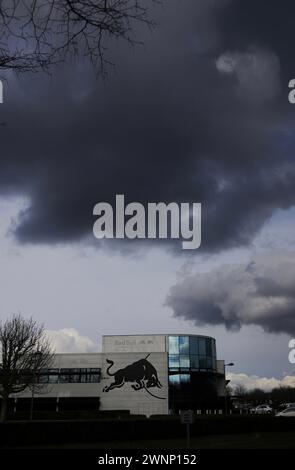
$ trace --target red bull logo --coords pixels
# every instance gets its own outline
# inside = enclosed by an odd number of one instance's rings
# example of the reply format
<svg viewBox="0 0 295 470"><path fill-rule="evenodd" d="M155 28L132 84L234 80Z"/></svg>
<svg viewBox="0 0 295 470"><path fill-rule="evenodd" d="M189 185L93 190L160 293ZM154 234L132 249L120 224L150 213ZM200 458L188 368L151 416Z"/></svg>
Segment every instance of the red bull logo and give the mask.
<svg viewBox="0 0 295 470"><path fill-rule="evenodd" d="M104 386L103 392L109 392L114 389L123 387L127 383L132 383L131 387L135 392L144 389L149 394L155 398L160 399L167 399L155 395L148 389L153 388L162 388L162 385L159 380L156 368L147 360L150 355L149 353L145 358L139 360L123 368L119 369L115 372L109 372L115 363L112 360L106 359L106 361L109 365L106 371L109 376L114 377L114 381L108 386Z"/></svg>

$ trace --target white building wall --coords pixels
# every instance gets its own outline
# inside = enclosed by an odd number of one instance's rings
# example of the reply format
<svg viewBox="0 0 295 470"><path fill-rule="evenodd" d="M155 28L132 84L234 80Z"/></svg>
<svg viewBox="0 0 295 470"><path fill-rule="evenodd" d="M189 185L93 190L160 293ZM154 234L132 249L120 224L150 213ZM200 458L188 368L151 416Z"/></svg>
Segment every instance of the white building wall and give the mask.
<svg viewBox="0 0 295 470"><path fill-rule="evenodd" d="M166 335L126 335L118 336L106 335L102 337L102 353L117 353L122 352L126 353L139 352L166 352Z"/></svg>
<svg viewBox="0 0 295 470"><path fill-rule="evenodd" d="M106 353L102 354L102 376L100 398L101 396L101 410L130 410L131 414L145 414L148 416L154 414L168 414L168 374L167 353L152 353L145 359L147 354L138 353ZM107 362L107 360L112 361L113 365ZM149 386L152 384L156 386Z"/></svg>
<svg viewBox="0 0 295 470"><path fill-rule="evenodd" d="M41 394L35 393L36 397L40 396L41 398L50 397L99 397L100 387L100 383L61 383L57 384L49 384L42 388ZM54 361L52 368L102 368L102 357L100 353L86 353L80 354L55 354ZM14 396L25 398L31 397L32 393L30 389Z"/></svg>
<svg viewBox="0 0 295 470"><path fill-rule="evenodd" d="M217 367L217 371L219 374L223 374L224 376L225 372L225 361L223 360L218 360L216 361Z"/></svg>
<svg viewBox="0 0 295 470"><path fill-rule="evenodd" d="M226 391L225 372L225 361L223 360L217 360L217 371L220 376L217 382L217 393L219 397L221 397L226 395Z"/></svg>
<svg viewBox="0 0 295 470"><path fill-rule="evenodd" d="M35 393L35 397L49 398L54 397L58 398L87 397L95 397L100 398L100 410L130 410L130 414L168 414L168 374L167 353L151 353L147 359L142 362L146 357L148 353L131 353L61 354L56 354L52 368L102 368L101 383L69 383L49 384L43 389L41 394ZM32 393L29 389L24 392L15 396L25 398L30 398ZM103 390L117 380L120 386L107 391ZM107 359L115 362L109 370L110 376L107 372L108 366ZM139 382L144 386L139 390L134 390L133 386L139 386ZM149 380L156 386L149 386ZM120 369L124 371L116 374ZM152 375L155 369L156 376Z"/></svg>

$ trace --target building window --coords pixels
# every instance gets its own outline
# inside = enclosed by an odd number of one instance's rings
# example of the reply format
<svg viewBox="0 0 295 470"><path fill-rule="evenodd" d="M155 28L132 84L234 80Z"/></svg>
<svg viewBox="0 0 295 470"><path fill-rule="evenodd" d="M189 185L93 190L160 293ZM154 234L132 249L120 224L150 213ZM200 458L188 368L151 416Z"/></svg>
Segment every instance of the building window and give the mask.
<svg viewBox="0 0 295 470"><path fill-rule="evenodd" d="M190 383L190 374L181 374L180 376L180 380L181 384L186 384Z"/></svg>
<svg viewBox="0 0 295 470"><path fill-rule="evenodd" d="M179 388L180 386L180 375L178 374L174 375L169 376L169 385Z"/></svg>
<svg viewBox="0 0 295 470"><path fill-rule="evenodd" d="M199 355L204 355L205 357L206 353L206 339L204 338L199 338Z"/></svg>
<svg viewBox="0 0 295 470"><path fill-rule="evenodd" d="M212 357L207 357L207 369L213 369L213 361Z"/></svg>
<svg viewBox="0 0 295 470"><path fill-rule="evenodd" d="M180 336L179 339L179 354L189 354L189 337L187 336Z"/></svg>
<svg viewBox="0 0 295 470"><path fill-rule="evenodd" d="M188 355L181 355L179 356L180 358L180 368L189 368L190 366L190 359Z"/></svg>
<svg viewBox="0 0 295 470"><path fill-rule="evenodd" d="M206 370L207 368L207 363L206 356L199 356L199 368L202 370Z"/></svg>
<svg viewBox="0 0 295 470"><path fill-rule="evenodd" d="M176 388L180 389L182 385L184 385L190 383L190 375L189 373L187 374L178 374L169 376L169 385Z"/></svg>
<svg viewBox="0 0 295 470"><path fill-rule="evenodd" d="M200 369L199 368L199 357L196 355L191 355L190 358L190 363L191 369L196 370Z"/></svg>
<svg viewBox="0 0 295 470"><path fill-rule="evenodd" d="M198 336L170 336L168 340L169 344L169 371L173 374L194 371L194 372L215 371L216 369L216 352L215 341L213 338Z"/></svg>
<svg viewBox="0 0 295 470"><path fill-rule="evenodd" d="M207 356L211 356L212 358L212 353L211 342L212 342L210 338L206 338L206 354Z"/></svg>
<svg viewBox="0 0 295 470"><path fill-rule="evenodd" d="M58 377L59 369L55 368L56 369L50 368L52 369L44 369L40 370L37 376L37 380L35 380L39 383L45 384L49 383L51 384L58 383Z"/></svg>
<svg viewBox="0 0 295 470"><path fill-rule="evenodd" d="M213 356L216 360L216 345L215 340L212 340L212 358Z"/></svg>
<svg viewBox="0 0 295 470"><path fill-rule="evenodd" d="M49 375L48 376L48 383L50 384L54 384L58 383L58 374L51 374Z"/></svg>
<svg viewBox="0 0 295 470"><path fill-rule="evenodd" d="M38 375L37 380L38 383L50 384L65 383L99 383L101 376L101 370L98 368L64 368L60 369L45 369L41 371Z"/></svg>
<svg viewBox="0 0 295 470"><path fill-rule="evenodd" d="M170 336L169 339L169 354L179 354L179 337L177 336Z"/></svg>
<svg viewBox="0 0 295 470"><path fill-rule="evenodd" d="M179 368L179 356L177 355L169 355L169 368Z"/></svg>
<svg viewBox="0 0 295 470"><path fill-rule="evenodd" d="M194 337L190 337L190 355L197 355L199 354L198 345L198 338Z"/></svg>

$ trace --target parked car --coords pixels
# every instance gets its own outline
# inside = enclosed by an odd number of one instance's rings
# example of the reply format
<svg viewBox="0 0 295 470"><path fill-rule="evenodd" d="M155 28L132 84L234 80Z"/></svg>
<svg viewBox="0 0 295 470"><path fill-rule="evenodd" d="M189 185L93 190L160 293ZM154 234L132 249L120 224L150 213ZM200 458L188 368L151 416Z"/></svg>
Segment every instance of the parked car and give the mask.
<svg viewBox="0 0 295 470"><path fill-rule="evenodd" d="M275 415L277 417L295 417L295 406L291 407L291 406L284 409L284 410L280 412Z"/></svg>
<svg viewBox="0 0 295 470"><path fill-rule="evenodd" d="M295 407L295 403L285 402L286 403L282 403L277 406L276 409L277 412L280 412L290 407Z"/></svg>
<svg viewBox="0 0 295 470"><path fill-rule="evenodd" d="M271 414L273 412L272 408L268 405L258 405L258 406L252 409L252 413L259 414Z"/></svg>
<svg viewBox="0 0 295 470"><path fill-rule="evenodd" d="M234 409L241 411L241 410L244 411L249 411L252 407L253 406L249 403L234 403L233 406Z"/></svg>
<svg viewBox="0 0 295 470"><path fill-rule="evenodd" d="M291 407L295 407L295 403L286 402L288 403L284 403L280 405L279 404L279 408L283 410L284 409Z"/></svg>

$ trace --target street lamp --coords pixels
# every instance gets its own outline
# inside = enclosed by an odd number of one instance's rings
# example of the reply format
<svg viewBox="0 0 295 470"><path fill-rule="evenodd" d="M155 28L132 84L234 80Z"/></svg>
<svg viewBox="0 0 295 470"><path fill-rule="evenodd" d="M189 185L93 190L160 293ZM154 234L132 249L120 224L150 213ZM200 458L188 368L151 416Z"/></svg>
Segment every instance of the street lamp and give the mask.
<svg viewBox="0 0 295 470"><path fill-rule="evenodd" d="M34 369L33 370L33 375L32 392L31 399L30 416L30 420L33 420L33 409L34 393L36 377L36 369L38 362L39 358L42 356L42 352L38 351L36 351L33 355L33 365Z"/></svg>
<svg viewBox="0 0 295 470"><path fill-rule="evenodd" d="M227 415L228 414L227 403L226 385L226 383L225 384L225 397L224 395L225 399L225 415ZM230 362L231 363L224 364L224 368L226 367L230 367L234 366L234 363ZM226 380L224 381L226 382Z"/></svg>

